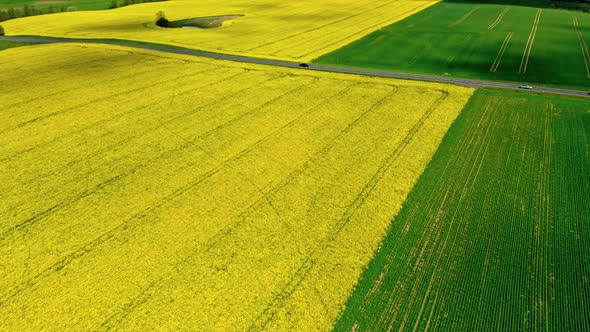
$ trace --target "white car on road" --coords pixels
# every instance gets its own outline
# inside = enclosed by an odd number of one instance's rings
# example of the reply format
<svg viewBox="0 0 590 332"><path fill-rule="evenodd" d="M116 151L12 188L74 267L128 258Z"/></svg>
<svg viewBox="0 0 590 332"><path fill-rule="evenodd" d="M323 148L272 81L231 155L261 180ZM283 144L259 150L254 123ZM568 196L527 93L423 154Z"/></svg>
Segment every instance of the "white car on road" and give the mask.
<svg viewBox="0 0 590 332"><path fill-rule="evenodd" d="M519 85L519 88L522 89L533 89L533 87L529 85L525 84L523 84Z"/></svg>

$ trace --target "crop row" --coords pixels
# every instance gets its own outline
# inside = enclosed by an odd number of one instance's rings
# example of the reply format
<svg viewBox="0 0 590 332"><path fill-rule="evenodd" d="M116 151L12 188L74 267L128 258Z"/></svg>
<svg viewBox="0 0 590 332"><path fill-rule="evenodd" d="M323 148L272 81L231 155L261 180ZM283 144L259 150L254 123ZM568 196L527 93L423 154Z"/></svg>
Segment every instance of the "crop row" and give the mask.
<svg viewBox="0 0 590 332"><path fill-rule="evenodd" d="M337 325L335 330L386 330L390 329L435 330L580 330L589 323L590 269L585 252L590 246L590 240L586 235L590 226L589 205L582 198L588 196L590 187L586 104L582 100L533 96L482 90L476 94L454 124L398 216L394 219L380 250L364 274Z"/></svg>

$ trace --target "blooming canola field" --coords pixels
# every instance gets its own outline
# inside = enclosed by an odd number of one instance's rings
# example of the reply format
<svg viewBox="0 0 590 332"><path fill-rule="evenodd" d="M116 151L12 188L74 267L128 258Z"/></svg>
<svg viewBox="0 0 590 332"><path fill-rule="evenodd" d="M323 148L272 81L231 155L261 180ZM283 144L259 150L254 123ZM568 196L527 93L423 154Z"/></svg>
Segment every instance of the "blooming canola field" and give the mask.
<svg viewBox="0 0 590 332"><path fill-rule="evenodd" d="M22 18L2 23L8 35L35 35L78 38L115 38L167 44L215 52L300 61L308 61L340 48L368 34L414 14L437 3L432 0L335 0L315 1L311 0L295 1L257 0L175 0L130 6L106 11L73 12ZM157 11L164 11L170 21L202 17L232 15L245 15L239 18L225 22L223 27L212 29L176 29L162 28L155 25Z"/></svg>
<svg viewBox="0 0 590 332"><path fill-rule="evenodd" d="M83 329L181 330L189 327L207 331L266 330L329 330L336 321L363 270L373 256L390 223L438 147L447 130L472 94L472 89L438 84L392 80L244 64L111 46L69 44L21 47L1 52L0 81L5 88L0 104L0 236L0 330L54 330Z"/></svg>

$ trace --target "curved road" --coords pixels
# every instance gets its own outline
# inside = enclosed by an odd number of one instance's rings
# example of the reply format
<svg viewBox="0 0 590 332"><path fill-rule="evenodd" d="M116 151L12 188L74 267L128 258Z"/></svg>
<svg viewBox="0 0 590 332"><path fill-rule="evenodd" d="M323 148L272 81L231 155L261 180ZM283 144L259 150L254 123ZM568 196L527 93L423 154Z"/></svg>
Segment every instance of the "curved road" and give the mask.
<svg viewBox="0 0 590 332"><path fill-rule="evenodd" d="M472 79L455 78L430 75L414 74L397 72L337 66L310 64L308 68L301 68L299 62L276 60L207 52L157 44L140 43L132 41L122 40L77 39L24 36L1 36L0 41L9 41L41 44L64 43L85 43L106 44L138 48L163 52L203 57L240 62L295 68L320 71L373 76L382 77L445 83L450 83L470 87L489 87L519 90L518 84ZM580 90L545 87L537 86L532 91L539 92L582 97L590 98L589 92Z"/></svg>

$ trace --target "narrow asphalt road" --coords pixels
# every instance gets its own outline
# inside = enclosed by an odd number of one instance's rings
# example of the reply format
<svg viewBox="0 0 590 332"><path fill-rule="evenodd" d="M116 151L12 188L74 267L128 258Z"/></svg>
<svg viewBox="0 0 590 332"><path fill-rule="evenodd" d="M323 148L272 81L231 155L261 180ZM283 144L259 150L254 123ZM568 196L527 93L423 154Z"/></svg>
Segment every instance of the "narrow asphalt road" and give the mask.
<svg viewBox="0 0 590 332"><path fill-rule="evenodd" d="M247 63L268 65L319 71L374 76L381 77L425 81L431 82L450 83L470 87L489 87L519 90L518 84L491 81L416 74L357 68L333 66L328 65L308 64L309 68L302 68L298 62L285 61L216 53L212 53L195 50L186 49L162 45L137 43L133 41L119 40L81 39L52 38L48 37L17 36L1 36L0 41L9 41L41 44L64 43L88 43L116 45L151 50L170 53L203 57ZM580 90L535 86L532 91L539 92L582 97L590 98L589 92Z"/></svg>

